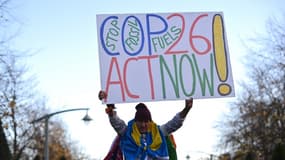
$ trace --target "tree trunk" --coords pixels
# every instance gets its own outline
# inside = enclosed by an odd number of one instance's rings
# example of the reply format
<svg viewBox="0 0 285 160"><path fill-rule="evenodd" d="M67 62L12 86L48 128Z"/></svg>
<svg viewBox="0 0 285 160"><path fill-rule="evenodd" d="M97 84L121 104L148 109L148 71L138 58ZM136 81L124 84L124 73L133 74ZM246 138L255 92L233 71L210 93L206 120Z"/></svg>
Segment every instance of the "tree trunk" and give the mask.
<svg viewBox="0 0 285 160"><path fill-rule="evenodd" d="M0 117L0 159L11 160L11 154L6 138L3 127L2 126L2 121Z"/></svg>

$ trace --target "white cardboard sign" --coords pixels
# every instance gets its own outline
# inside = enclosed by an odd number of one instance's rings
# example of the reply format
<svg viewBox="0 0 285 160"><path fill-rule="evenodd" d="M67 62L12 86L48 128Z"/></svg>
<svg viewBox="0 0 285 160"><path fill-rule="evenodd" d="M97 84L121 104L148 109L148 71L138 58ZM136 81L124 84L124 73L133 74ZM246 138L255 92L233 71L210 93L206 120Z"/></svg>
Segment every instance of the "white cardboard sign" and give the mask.
<svg viewBox="0 0 285 160"><path fill-rule="evenodd" d="M101 89L107 92L108 96L104 103L120 103L185 99L189 97L202 99L203 98L209 98L230 97L234 96L234 87L231 69L230 59L223 17L223 12L195 12L193 13L160 13L138 14L105 14L97 15L97 28L99 48L100 67Z"/></svg>

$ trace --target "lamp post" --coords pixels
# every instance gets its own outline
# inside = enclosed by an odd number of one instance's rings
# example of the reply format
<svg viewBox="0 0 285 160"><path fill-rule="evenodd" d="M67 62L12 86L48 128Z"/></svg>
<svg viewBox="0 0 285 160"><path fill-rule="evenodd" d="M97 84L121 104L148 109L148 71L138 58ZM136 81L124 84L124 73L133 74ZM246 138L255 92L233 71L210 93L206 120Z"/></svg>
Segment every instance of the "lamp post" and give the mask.
<svg viewBox="0 0 285 160"><path fill-rule="evenodd" d="M45 136L44 153L44 160L49 160L49 154L48 137L48 126L49 118L53 116L61 113L74 111L85 110L87 111L85 116L84 116L82 120L86 122L90 121L92 120L90 116L89 118L88 112L89 108L77 108L73 109L69 109L56 112L48 114L45 115L37 119L32 121L31 123L34 123L44 120L45 124Z"/></svg>
<svg viewBox="0 0 285 160"><path fill-rule="evenodd" d="M186 157L187 160L190 160L190 156L188 154Z"/></svg>

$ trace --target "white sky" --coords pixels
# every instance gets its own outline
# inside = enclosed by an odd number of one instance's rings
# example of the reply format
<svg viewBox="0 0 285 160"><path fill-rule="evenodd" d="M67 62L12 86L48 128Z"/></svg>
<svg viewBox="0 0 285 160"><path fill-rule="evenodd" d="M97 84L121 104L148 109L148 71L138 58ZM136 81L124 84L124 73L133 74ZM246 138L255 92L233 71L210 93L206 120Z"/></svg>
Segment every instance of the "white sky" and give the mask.
<svg viewBox="0 0 285 160"><path fill-rule="evenodd" d="M230 53L233 76L235 83L236 95L238 95L239 87L237 82L244 76L241 62L245 51L240 41L264 31L265 24L267 19L280 13L285 6L284 1L280 0L241 0L237 1L217 0L207 0L201 1L195 0L181 1L159 0L155 1L147 0L142 1L126 0L117 1L113 0L80 0L27 0L15 3L14 14L21 24L20 33L17 37L14 45L16 49L27 50L38 53L29 59L28 64L31 68L31 72L36 74L40 91L49 98L49 104L53 111L73 108L90 107L89 115L94 119L87 127L80 119L84 116L85 112L71 112L56 116L68 124L70 136L79 142L83 149L94 158L103 158L106 154L112 141L116 134L109 124L107 117L104 111L105 106L96 98L100 87L100 82L96 20L96 14L108 13L147 13L213 11L223 11ZM227 103L236 98L222 98L220 99L212 99L194 100L194 105L182 128L174 133L179 159L184 159L188 153L193 160L198 156L208 156L200 152L219 154L214 147L218 140L218 132L212 127L223 118L223 114L228 111ZM153 119L159 124L165 123L184 107L184 101L146 102L151 111ZM119 104L117 110L120 117L126 121L132 119L135 113L134 104Z"/></svg>

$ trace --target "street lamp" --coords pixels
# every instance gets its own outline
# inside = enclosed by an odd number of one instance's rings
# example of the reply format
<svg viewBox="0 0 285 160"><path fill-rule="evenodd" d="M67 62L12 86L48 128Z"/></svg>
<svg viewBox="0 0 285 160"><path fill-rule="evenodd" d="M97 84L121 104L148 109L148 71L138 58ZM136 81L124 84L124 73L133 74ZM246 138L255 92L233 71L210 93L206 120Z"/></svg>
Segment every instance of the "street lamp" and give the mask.
<svg viewBox="0 0 285 160"><path fill-rule="evenodd" d="M190 158L189 154L188 156L187 154L186 159L189 160Z"/></svg>
<svg viewBox="0 0 285 160"><path fill-rule="evenodd" d="M85 110L87 111L85 116L84 116L82 120L86 122L88 122L92 120L90 116L89 117L88 112L89 108L77 108L73 109L69 109L56 112L48 114L45 115L37 119L32 121L31 123L34 123L39 122L43 120L45 121L45 136L44 153L44 160L49 160L49 154L48 137L48 124L49 118L57 114L60 114L61 113L74 111Z"/></svg>

